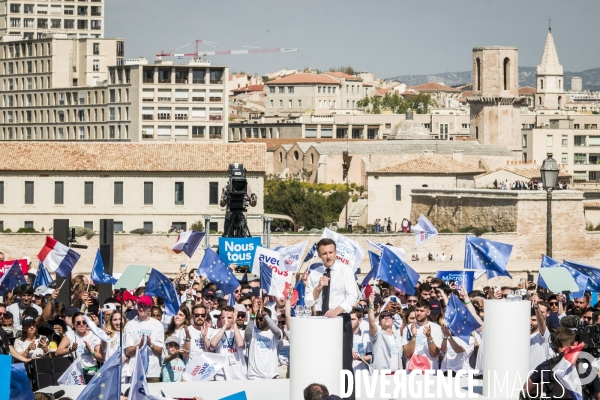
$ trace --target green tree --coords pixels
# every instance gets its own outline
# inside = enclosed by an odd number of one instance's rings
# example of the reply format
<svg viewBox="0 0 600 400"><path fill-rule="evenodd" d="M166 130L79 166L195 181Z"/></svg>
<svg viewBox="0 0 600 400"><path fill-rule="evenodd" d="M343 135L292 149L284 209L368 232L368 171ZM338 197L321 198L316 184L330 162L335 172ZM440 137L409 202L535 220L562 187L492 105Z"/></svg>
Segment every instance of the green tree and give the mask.
<svg viewBox="0 0 600 400"><path fill-rule="evenodd" d="M349 75L355 75L356 73L352 66L348 65L350 66L341 66L337 68L329 68L328 72L340 72L345 73Z"/></svg>
<svg viewBox="0 0 600 400"><path fill-rule="evenodd" d="M324 196L318 193L313 189L304 187L300 182L292 180L286 181L280 179L276 179L271 182L265 184L265 192L264 201L266 213L282 214L290 216L296 222L296 227L303 226L308 230L313 228L322 229L326 223L325 200ZM275 227L285 225L285 221L274 221L273 226Z"/></svg>
<svg viewBox="0 0 600 400"><path fill-rule="evenodd" d="M384 110L388 110L396 114L404 114L410 108L418 114L426 114L430 112L430 108L437 106L437 103L433 100L429 94L423 93L413 97L404 98L396 92L388 92L383 97L379 96L366 97L358 101L357 104L358 108L368 114L381 114Z"/></svg>
<svg viewBox="0 0 600 400"><path fill-rule="evenodd" d="M326 215L329 222L337 221L346 203L346 195L345 191L335 191L328 196L325 201Z"/></svg>

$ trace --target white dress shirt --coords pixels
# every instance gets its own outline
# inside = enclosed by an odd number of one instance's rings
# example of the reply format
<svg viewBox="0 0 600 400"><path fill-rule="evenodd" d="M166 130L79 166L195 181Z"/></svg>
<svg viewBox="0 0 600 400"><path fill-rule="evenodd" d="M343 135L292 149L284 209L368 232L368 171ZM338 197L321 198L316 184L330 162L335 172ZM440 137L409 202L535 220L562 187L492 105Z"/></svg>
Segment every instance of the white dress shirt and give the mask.
<svg viewBox="0 0 600 400"><path fill-rule="evenodd" d="M329 295L329 309L332 310L339 306L347 313L351 311L358 298L357 287L355 280L354 274L351 268L341 263L336 261L330 269L330 281L331 285ZM314 299L313 294L314 289L319 285L319 281L325 271L325 267L322 266L312 270L308 278L305 294L305 304L310 307L316 304L316 308L319 312L321 310L323 290L317 299Z"/></svg>

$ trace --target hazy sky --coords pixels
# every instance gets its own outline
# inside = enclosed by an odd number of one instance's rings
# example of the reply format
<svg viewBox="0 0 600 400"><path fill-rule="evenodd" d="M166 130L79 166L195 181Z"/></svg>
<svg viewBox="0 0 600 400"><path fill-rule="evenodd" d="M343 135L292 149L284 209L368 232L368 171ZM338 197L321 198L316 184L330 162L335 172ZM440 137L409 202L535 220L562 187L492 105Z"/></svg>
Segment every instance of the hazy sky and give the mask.
<svg viewBox="0 0 600 400"><path fill-rule="evenodd" d="M600 52L597 45L597 21L600 11L600 0L376 0L368 1L346 0L306 0L300 1L270 0L105 0L105 36L125 38L126 57L146 56L152 63L159 50L172 51L198 39L220 43L218 49L234 50L252 47L297 47L300 52L292 53L215 56L209 57L214 65L227 65L234 71L263 74L285 68L298 69L309 67L323 69L351 64L355 70L374 72L379 78L407 74L425 74L471 70L471 48L479 46L507 45L519 47L519 66L535 66L540 62L548 27L548 18L552 18L552 29L560 61L565 70L578 72L587 69L600 67ZM193 52L194 46L190 44L176 52ZM201 45L201 49L214 50L209 46Z"/></svg>

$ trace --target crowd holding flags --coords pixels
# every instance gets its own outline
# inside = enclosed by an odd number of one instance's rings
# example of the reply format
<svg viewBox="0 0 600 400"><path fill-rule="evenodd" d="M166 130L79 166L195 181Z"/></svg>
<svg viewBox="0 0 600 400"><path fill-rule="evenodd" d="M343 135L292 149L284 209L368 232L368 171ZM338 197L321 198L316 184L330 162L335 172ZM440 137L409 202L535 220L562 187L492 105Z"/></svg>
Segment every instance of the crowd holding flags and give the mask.
<svg viewBox="0 0 600 400"><path fill-rule="evenodd" d="M0 296L5 296L7 292L12 290L13 288L21 285L27 283L21 269L19 264L16 260L11 267L0 279Z"/></svg>
<svg viewBox="0 0 600 400"><path fill-rule="evenodd" d="M70 277L72 270L80 257L80 254L71 249L50 236L46 236L46 242L44 246L41 250L38 255L39 260L43 263L46 268L51 271L64 278Z"/></svg>

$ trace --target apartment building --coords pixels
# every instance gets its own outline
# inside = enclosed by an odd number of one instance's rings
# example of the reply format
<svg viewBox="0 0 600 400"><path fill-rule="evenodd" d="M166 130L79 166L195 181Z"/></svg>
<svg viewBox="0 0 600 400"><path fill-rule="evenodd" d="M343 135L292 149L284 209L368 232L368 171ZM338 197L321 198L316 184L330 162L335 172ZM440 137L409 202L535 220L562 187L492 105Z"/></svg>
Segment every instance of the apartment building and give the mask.
<svg viewBox="0 0 600 400"><path fill-rule="evenodd" d="M573 118L551 119L548 125L544 124L537 127L522 130L523 161L532 161L540 165L546 157L551 154L560 165L561 171L573 176L574 183L590 181L591 182L600 182L600 116L587 116L585 125Z"/></svg>
<svg viewBox="0 0 600 400"><path fill-rule="evenodd" d="M122 64L124 59L124 41L120 39L71 39L65 34L48 34L41 39L23 40L10 36L3 36L0 40L0 94L2 102L0 140L68 140L129 139L129 134L125 131L120 137L110 137L108 130L105 126L108 97L107 85L108 77L108 66Z"/></svg>
<svg viewBox="0 0 600 400"><path fill-rule="evenodd" d="M228 117L228 67L211 66L209 61L190 59L186 64L174 65L172 61L158 60L150 66L145 58L126 60L125 66L114 66L109 68L108 97L108 123L110 131L122 132L130 124L130 140L134 142L160 140L206 140L227 141ZM122 97L129 92L129 98Z"/></svg>
<svg viewBox="0 0 600 400"><path fill-rule="evenodd" d="M0 146L0 230L9 229L15 231L23 227L49 231L55 218L67 218L72 226L81 226L98 231L101 218L114 219L114 230L121 232L142 228L148 232L167 232L172 225L185 230L205 215L215 215L210 224L210 230L223 231L225 209L219 206L221 191L228 181L228 167L230 163L242 163L246 169L248 183L258 198L257 206L248 209L248 221L251 232L262 232L262 224L257 218L264 213L263 190L266 151L264 144L184 143L110 143L57 142L46 143L42 146L34 142L9 142Z"/></svg>
<svg viewBox="0 0 600 400"><path fill-rule="evenodd" d="M31 39L42 38L45 33L65 33L71 38L104 38L104 0L23 0L0 0L0 36L8 35L20 38Z"/></svg>

